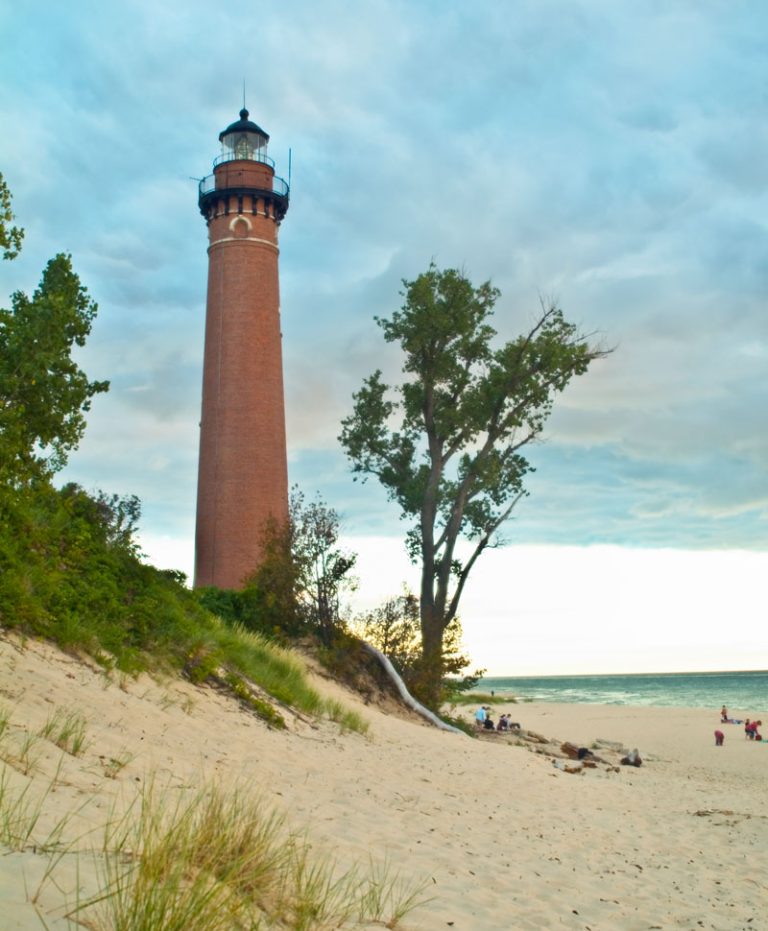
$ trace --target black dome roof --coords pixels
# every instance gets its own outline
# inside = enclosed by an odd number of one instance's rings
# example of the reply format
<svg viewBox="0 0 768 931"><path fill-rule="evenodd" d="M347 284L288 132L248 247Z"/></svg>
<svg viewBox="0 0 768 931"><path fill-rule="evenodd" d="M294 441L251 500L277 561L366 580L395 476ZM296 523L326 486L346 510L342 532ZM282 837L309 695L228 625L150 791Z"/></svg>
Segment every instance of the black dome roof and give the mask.
<svg viewBox="0 0 768 931"><path fill-rule="evenodd" d="M261 135L268 141L270 136L256 124L248 119L249 115L249 111L244 108L239 113L240 119L231 124L219 134L219 140L221 141L225 135L232 133L245 132L257 133Z"/></svg>

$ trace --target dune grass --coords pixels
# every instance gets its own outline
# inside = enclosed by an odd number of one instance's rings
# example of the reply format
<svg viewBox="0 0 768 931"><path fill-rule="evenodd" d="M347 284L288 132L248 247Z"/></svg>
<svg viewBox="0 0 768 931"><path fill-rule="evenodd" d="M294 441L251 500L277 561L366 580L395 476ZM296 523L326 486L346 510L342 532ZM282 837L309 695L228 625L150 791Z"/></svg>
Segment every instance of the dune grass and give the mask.
<svg viewBox="0 0 768 931"><path fill-rule="evenodd" d="M517 698L509 695L492 695L489 693L472 691L468 692L452 692L446 701L450 704L457 705L504 704L517 703Z"/></svg>
<svg viewBox="0 0 768 931"><path fill-rule="evenodd" d="M129 805L119 812L115 808L101 827L73 833L74 818L83 808L60 814L52 829L39 830L51 809L61 805L50 798L56 787L56 775L44 787L39 780L15 784L9 769L0 766L0 851L20 851L46 859L39 887L28 890L28 900L36 906L43 928L45 923L41 902L91 931L317 931L354 928L373 923L396 930L408 914L431 901L425 894L428 882L401 876L387 859L341 869L327 852L316 848L306 834L290 833L281 817L243 787L227 790L214 783L192 793L160 787L150 775ZM79 891L68 904L57 872L61 866L71 874L72 857L77 862L78 890L84 881L90 892L85 898Z"/></svg>
<svg viewBox="0 0 768 931"><path fill-rule="evenodd" d="M14 785L9 768L0 766L0 848L18 852L33 844L36 851L48 853L61 848L63 834L70 820L70 813L64 813L43 837L37 831L38 825L43 814L48 797L55 788L59 773L58 769L41 793L36 793L33 781L28 781L20 788Z"/></svg>
<svg viewBox="0 0 768 931"><path fill-rule="evenodd" d="M61 749L73 756L78 756L82 754L86 746L86 733L87 723L83 715L76 711L68 711L64 708L57 708L48 719L39 732L40 737L51 741Z"/></svg>
<svg viewBox="0 0 768 931"><path fill-rule="evenodd" d="M395 930L408 913L426 902L423 884L398 876L388 863L341 871L304 837L288 832L282 819L241 788L226 793L220 786L207 786L196 794L172 797L149 780L131 808L105 826L100 853L100 892L75 907L69 914L95 931L235 931L281 929L296 931L354 927L370 921Z"/></svg>
<svg viewBox="0 0 768 931"><path fill-rule="evenodd" d="M253 683L282 705L315 717L325 717L339 725L340 730L367 734L368 724L359 714L346 708L339 702L324 698L309 684L305 665L295 653L238 624L228 625L216 618L212 618L205 638L199 638L193 645L187 667L188 673L193 682L203 682L225 669L224 680L238 697L269 724L278 727L284 726L280 715L267 708L259 708L259 700L248 693L247 683Z"/></svg>
<svg viewBox="0 0 768 931"><path fill-rule="evenodd" d="M9 718L0 732L0 759L24 775L29 775L37 769L40 756L40 736L25 729L19 734L13 734L8 723Z"/></svg>
<svg viewBox="0 0 768 931"><path fill-rule="evenodd" d="M4 737L10 725L10 721L12 716L12 713L10 709L4 706L0 706L0 741Z"/></svg>

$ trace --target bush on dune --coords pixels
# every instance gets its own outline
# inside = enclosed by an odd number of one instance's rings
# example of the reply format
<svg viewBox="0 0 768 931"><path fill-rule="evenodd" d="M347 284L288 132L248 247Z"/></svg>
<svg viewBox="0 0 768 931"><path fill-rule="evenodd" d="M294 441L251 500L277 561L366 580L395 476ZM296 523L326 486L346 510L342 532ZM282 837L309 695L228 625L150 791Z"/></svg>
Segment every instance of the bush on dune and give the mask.
<svg viewBox="0 0 768 931"><path fill-rule="evenodd" d="M137 499L88 495L73 483L58 491L45 481L21 492L5 490L0 495L0 624L21 634L47 638L65 649L85 652L106 668L132 674L144 671L183 671L198 685L213 678L243 699L248 681L282 704L316 716L327 716L346 729L365 731L365 722L322 698L308 683L303 663L293 654L260 634L235 623L226 624L203 605L196 594L185 587L183 574L157 569L142 562L131 534L139 512ZM278 723L256 695L247 705L270 724ZM232 686L235 679L241 680L243 687Z"/></svg>

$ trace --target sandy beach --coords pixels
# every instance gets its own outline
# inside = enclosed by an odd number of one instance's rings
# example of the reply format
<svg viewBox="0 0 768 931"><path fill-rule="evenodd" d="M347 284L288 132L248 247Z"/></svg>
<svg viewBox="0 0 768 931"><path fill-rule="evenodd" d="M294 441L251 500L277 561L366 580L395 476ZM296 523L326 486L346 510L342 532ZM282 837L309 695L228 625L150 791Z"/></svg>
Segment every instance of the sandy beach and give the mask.
<svg viewBox="0 0 768 931"><path fill-rule="evenodd" d="M411 931L497 931L553 929L644 931L648 929L766 929L768 838L765 808L768 743L746 742L741 726L724 725L725 746L715 747L718 708L703 710L530 703L496 707L533 732L586 747L600 738L638 749L646 762L639 768L603 766L573 775L556 768L550 758L501 735L478 740L438 731L390 708L373 707L332 681L315 676L315 685L360 712L371 723L369 735L341 734L335 725L292 718L288 732L272 731L223 694L176 680L107 678L102 672L41 643L0 640L0 706L11 713L5 741L19 748L25 734L37 732L56 708L78 709L87 719L86 749L76 758L44 740L35 742L33 766L3 763L5 786L40 794L54 780L29 845L0 857L2 929L74 928L64 917L76 899L95 891L97 864L82 840L151 778L182 792L214 780L225 786L245 786L285 815L291 827L306 832L319 856L336 858L340 867L386 861L409 879L423 881L428 902L409 914L400 926ZM74 812L63 831L74 843L57 862L54 882L46 873L50 859L34 845L67 811ZM732 709L733 716L768 717L765 709Z"/></svg>

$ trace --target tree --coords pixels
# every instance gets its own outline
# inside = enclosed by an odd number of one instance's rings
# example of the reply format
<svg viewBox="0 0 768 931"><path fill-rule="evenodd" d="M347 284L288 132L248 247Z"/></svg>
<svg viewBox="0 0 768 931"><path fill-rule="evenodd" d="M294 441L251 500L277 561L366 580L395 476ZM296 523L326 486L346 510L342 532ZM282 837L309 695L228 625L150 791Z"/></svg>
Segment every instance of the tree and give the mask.
<svg viewBox="0 0 768 931"><path fill-rule="evenodd" d="M524 479L532 467L519 451L540 435L555 398L574 376L584 374L592 361L607 354L565 320L557 305L545 305L528 332L496 349L491 345L496 333L488 321L500 292L488 281L475 288L466 276L456 269L440 270L433 264L413 281L404 281L403 306L388 319L375 318L387 342L401 345L404 379L394 390L383 382L380 370L373 373L355 395L352 415L343 420L340 440L357 476L375 475L411 525L406 539L411 558L421 563L420 610L421 644L426 686L421 699L436 704L444 668L444 634L456 614L468 576L483 550L497 543L495 534L525 494ZM468 556L460 557L456 545L462 537L472 543Z"/></svg>
<svg viewBox="0 0 768 931"><path fill-rule="evenodd" d="M363 639L377 648L390 660L408 688L417 696L423 692L423 659L421 649L419 602L415 595L407 589L400 596L389 598L379 607L355 619L355 624ZM443 659L444 693L464 691L475 686L485 671L477 670L469 675L460 675L470 663L470 658L463 652L461 623L457 615L451 620L445 631L443 641Z"/></svg>
<svg viewBox="0 0 768 931"><path fill-rule="evenodd" d="M298 569L298 597L302 612L310 625L316 629L322 639L328 644L340 622L341 595L344 591L354 588L354 581L350 574L356 562L356 555L345 552L339 547L340 515L318 495L314 502L306 503L303 493L295 486L292 490L289 509L289 520L292 531L292 553Z"/></svg>
<svg viewBox="0 0 768 931"><path fill-rule="evenodd" d="M0 247L3 253L3 259L8 260L14 259L20 251L25 230L10 225L15 218L11 207L11 194L0 171Z"/></svg>
<svg viewBox="0 0 768 931"><path fill-rule="evenodd" d="M39 287L30 298L19 290L12 295L10 310L0 309L0 484L9 485L49 475L63 467L71 451L78 445L85 428L85 414L94 395L109 390L107 381L90 381L72 357L73 349L84 345L98 308L73 270L70 255L59 254L48 262ZM20 237L3 222L0 226L2 244L20 244Z"/></svg>
<svg viewBox="0 0 768 931"><path fill-rule="evenodd" d="M315 632L326 645L331 641L336 630L341 626L341 598L345 590L353 589L355 583L350 574L357 557L342 550L339 544L340 520L338 513L318 495L313 502L307 503L304 495L295 485L291 490L288 521L284 524L272 521L264 530L262 561L235 600L237 619L263 630L295 636L305 632ZM211 607L220 600L220 596L206 596Z"/></svg>

